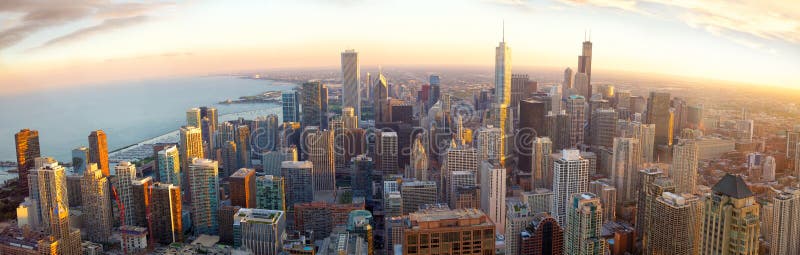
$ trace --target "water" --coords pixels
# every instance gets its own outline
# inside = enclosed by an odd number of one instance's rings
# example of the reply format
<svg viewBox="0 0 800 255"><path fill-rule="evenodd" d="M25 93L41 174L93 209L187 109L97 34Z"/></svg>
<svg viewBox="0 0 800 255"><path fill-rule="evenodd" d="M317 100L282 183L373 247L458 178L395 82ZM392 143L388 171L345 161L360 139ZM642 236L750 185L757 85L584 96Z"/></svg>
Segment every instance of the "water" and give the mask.
<svg viewBox="0 0 800 255"><path fill-rule="evenodd" d="M293 89L294 84L273 81L246 79L229 76L206 77L175 78L106 84L44 91L12 96L0 95L0 160L15 161L14 133L23 128L35 129L39 131L42 156L53 157L60 161L71 161L71 149L88 144L87 137L92 130L103 129L106 133L110 151L171 132L185 124L185 112L189 107L210 106L216 107L223 120L237 116L242 116L248 118L269 113L279 112L279 104L235 104L227 105L217 103L229 99L236 99L241 96L254 95L269 91L283 91Z"/></svg>

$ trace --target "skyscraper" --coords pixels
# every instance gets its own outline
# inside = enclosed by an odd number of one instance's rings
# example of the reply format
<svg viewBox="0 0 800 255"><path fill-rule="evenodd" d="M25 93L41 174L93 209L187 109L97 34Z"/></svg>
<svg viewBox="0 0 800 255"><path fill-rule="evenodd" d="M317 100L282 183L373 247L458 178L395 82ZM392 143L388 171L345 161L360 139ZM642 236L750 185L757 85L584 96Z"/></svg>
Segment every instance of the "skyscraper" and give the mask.
<svg viewBox="0 0 800 255"><path fill-rule="evenodd" d="M355 110L356 116L361 116L361 109L360 104L361 100L360 93L361 88L360 83L360 70L358 54L354 49L350 49L341 53L342 83L343 81L342 107L351 107Z"/></svg>
<svg viewBox="0 0 800 255"><path fill-rule="evenodd" d="M81 146L72 150L72 165L73 169L72 172L78 174L82 174L86 170L89 158L89 148Z"/></svg>
<svg viewBox="0 0 800 255"><path fill-rule="evenodd" d="M380 132L380 136L378 142L378 148L379 148L377 157L378 159L378 164L377 166L378 172L384 175L393 174L398 174L398 137L396 132Z"/></svg>
<svg viewBox="0 0 800 255"><path fill-rule="evenodd" d="M641 151L639 141L634 138L614 138L611 178L614 182L617 193L617 204L623 204L632 202L637 200L636 194L636 190L638 186L638 171L641 165ZM618 205L606 205L604 206L616 206Z"/></svg>
<svg viewBox="0 0 800 255"><path fill-rule="evenodd" d="M440 95L440 79L439 75L430 75L429 79L429 83L431 87L431 90L429 98L428 107L425 109L428 109L438 101L439 101Z"/></svg>
<svg viewBox="0 0 800 255"><path fill-rule="evenodd" d="M490 125L480 128L477 132L476 148L478 152L478 161L493 160L500 162L504 161L505 155L503 149L503 133L501 129Z"/></svg>
<svg viewBox="0 0 800 255"><path fill-rule="evenodd" d="M649 237L650 233L646 232L650 227L652 218L650 212L657 197L661 196L665 192L673 193L675 190L672 180L666 177L661 169L653 167L649 168L646 168L639 171L639 187L636 215L636 232L639 233L643 247L647 247L649 242Z"/></svg>
<svg viewBox="0 0 800 255"><path fill-rule="evenodd" d="M688 193L692 194L695 193L696 180L698 173L699 153L697 144L690 140L681 140L673 146L673 155L671 167L668 175L674 180L677 194ZM757 170L761 173L761 168Z"/></svg>
<svg viewBox="0 0 800 255"><path fill-rule="evenodd" d="M790 187L785 190L779 192L772 200L773 204L772 227L770 249L771 254L800 254L800 188Z"/></svg>
<svg viewBox="0 0 800 255"><path fill-rule="evenodd" d="M167 183L154 183L151 188L152 199L151 214L151 223L149 227L152 233L151 237L154 241L164 245L183 241L182 207L180 187Z"/></svg>
<svg viewBox="0 0 800 255"><path fill-rule="evenodd" d="M570 196L567 214L565 237L565 254L575 254L598 255L605 254L606 246L605 240L601 237L602 227L602 206L598 197L594 194L586 192L582 193L576 193Z"/></svg>
<svg viewBox="0 0 800 255"><path fill-rule="evenodd" d="M505 240L505 254L510 255L515 255L519 254L520 238L520 233L526 228L533 218L535 214L531 212L527 203L516 199L509 199L506 204L505 217L505 230L504 234Z"/></svg>
<svg viewBox="0 0 800 255"><path fill-rule="evenodd" d="M218 162L200 158L193 158L189 170L189 180L192 197L191 203L192 207L192 224L195 235L205 234L212 235L217 235L218 227L217 211L219 206L219 191L218 168Z"/></svg>
<svg viewBox="0 0 800 255"><path fill-rule="evenodd" d="M618 116L616 111L611 108L596 108L592 113L593 117L591 119L592 121L590 130L590 144L596 146L612 147L614 139L616 135L617 122Z"/></svg>
<svg viewBox="0 0 800 255"><path fill-rule="evenodd" d="M410 182L402 182L400 191L403 198L403 214L408 214L416 211L426 205L436 204L438 200L438 191L436 183L432 181L410 181Z"/></svg>
<svg viewBox="0 0 800 255"><path fill-rule="evenodd" d="M613 185L613 181L606 179L599 179L589 183L589 192L597 195L603 205L603 221L607 222L616 221L617 194L617 189ZM634 178L638 178L638 176L634 176Z"/></svg>
<svg viewBox="0 0 800 255"><path fill-rule="evenodd" d="M412 146L411 155L411 162L410 169L411 173L410 177L414 178L421 181L425 181L429 180L428 169L429 168L428 161L428 155L422 142L422 135L417 135Z"/></svg>
<svg viewBox="0 0 800 255"><path fill-rule="evenodd" d="M317 126L324 127L324 121L327 110L327 87L319 81L313 81L302 84L302 116L301 123L305 126Z"/></svg>
<svg viewBox="0 0 800 255"><path fill-rule="evenodd" d="M719 182L712 187L712 194L705 198L703 209L703 220L700 244L700 254L758 254L760 229L759 224L759 206L755 201L754 195L740 176L726 174Z"/></svg>
<svg viewBox="0 0 800 255"><path fill-rule="evenodd" d="M346 129L355 129L359 127L359 123L360 115L357 115L355 110L351 107L343 107L342 110L342 118L343 128Z"/></svg>
<svg viewBox="0 0 800 255"><path fill-rule="evenodd" d="M388 88L388 84L385 77L383 75L380 71L378 77L375 79L373 92L374 112L374 120L376 123L381 122L389 122L389 110L388 101L389 95Z"/></svg>
<svg viewBox="0 0 800 255"><path fill-rule="evenodd" d="M567 223L568 202L573 194L587 192L589 169L589 160L582 158L579 150L563 150L559 156L553 163L554 175L553 179L554 205L551 213L562 225Z"/></svg>
<svg viewBox="0 0 800 255"><path fill-rule="evenodd" d="M83 213L83 221L91 224L85 224L83 230L86 234L89 241L100 243L107 242L111 235L111 229L113 226L112 217L112 210L109 183L107 177L105 177L100 169L98 169L96 164L92 163L87 165L81 180L81 194Z"/></svg>
<svg viewBox="0 0 800 255"><path fill-rule="evenodd" d="M531 191L540 188L552 189L553 182L552 161L551 155L553 150L553 142L547 137L536 137L532 144L531 155L531 182L532 180Z"/></svg>
<svg viewBox="0 0 800 255"><path fill-rule="evenodd" d="M90 154L89 163L96 163L101 170L105 176L110 176L110 171L108 157L108 148L106 136L105 132L102 130L95 130L97 131L92 131L88 137L89 146L90 150ZM38 132L37 134L37 146L38 144Z"/></svg>
<svg viewBox="0 0 800 255"><path fill-rule="evenodd" d="M314 176L313 172L314 168L313 163L309 161L283 161L281 168L281 174L283 177L285 182L286 202L285 206L291 213L295 204L302 203L311 202L313 201L314 189L313 180Z"/></svg>
<svg viewBox="0 0 800 255"><path fill-rule="evenodd" d="M528 254L537 255L556 254L564 254L564 230L553 217L546 213L538 213L530 222L520 234L519 255Z"/></svg>
<svg viewBox="0 0 800 255"><path fill-rule="evenodd" d="M564 79L561 85L561 98L558 100L565 99L569 96L569 90L573 88L574 78L574 74L572 69L568 67L564 70Z"/></svg>
<svg viewBox="0 0 800 255"><path fill-rule="evenodd" d="M70 228L70 218L67 194L67 186L65 169L56 162L44 163L38 170L36 175L38 182L39 205L42 211L48 216L42 224L46 224L45 229L45 233L50 235L53 241L58 243L58 254L76 255L81 254L81 237L80 230L75 230Z"/></svg>
<svg viewBox="0 0 800 255"><path fill-rule="evenodd" d="M665 191L661 196L658 196L650 209L649 215L650 223L647 232L649 236L649 241L645 247L644 254L664 254L687 255L699 254L699 242L701 222L702 202L698 196L690 194L685 194L679 195Z"/></svg>
<svg viewBox="0 0 800 255"><path fill-rule="evenodd" d="M222 169L225 175L231 175L235 170L240 168L239 162L238 158L240 154L237 150L236 142L230 140L225 142L222 148L221 153L221 158L219 158L222 164Z"/></svg>
<svg viewBox="0 0 800 255"><path fill-rule="evenodd" d="M284 178L280 176L270 175L262 175L255 178L256 191L255 195L256 199L256 204L255 208L274 210L286 211L286 196Z"/></svg>
<svg viewBox="0 0 800 255"><path fill-rule="evenodd" d="M531 82L527 74L512 74L511 79L510 107L516 110L518 110L519 105L520 101L528 97L525 92L528 85Z"/></svg>
<svg viewBox="0 0 800 255"><path fill-rule="evenodd" d="M500 165L498 161L494 160L487 161L481 161L480 178L481 195L480 204L481 208L496 225L496 233L501 234L505 234L506 218L506 169Z"/></svg>
<svg viewBox="0 0 800 255"><path fill-rule="evenodd" d="M231 174L229 180L231 206L239 206L245 208L256 208L256 183L255 170L248 168L242 168Z"/></svg>
<svg viewBox="0 0 800 255"><path fill-rule="evenodd" d="M180 151L179 155L181 162L180 169L188 170L190 165L193 158L204 158L204 153L202 143L202 133L200 128L193 127L189 126L184 126L180 128Z"/></svg>
<svg viewBox="0 0 800 255"><path fill-rule="evenodd" d="M571 90L572 94L569 96L575 95L579 95L584 97L585 98L590 98L590 95L591 91L589 87L589 82L587 74L583 73L576 73L574 77L573 83L573 87Z"/></svg>
<svg viewBox="0 0 800 255"><path fill-rule="evenodd" d="M136 224L134 215L135 207L134 203L132 182L136 177L136 166L126 161L121 161L115 168L116 178L114 183L119 201L122 204L123 208L119 208L124 211L123 213L124 217L124 221L122 225L134 226Z"/></svg>
<svg viewBox="0 0 800 255"><path fill-rule="evenodd" d="M432 207L411 214L404 225L402 250L404 254L425 254L434 255L471 253L490 254L495 254L495 226L485 214L477 209L459 209L453 210L441 207ZM437 238L428 240L422 239L426 236L447 236L447 238ZM448 249L437 249L428 247L451 247ZM480 233L475 236L471 233Z"/></svg>
<svg viewBox="0 0 800 255"><path fill-rule="evenodd" d="M559 131L562 132L569 132L570 136L569 144L570 148L577 148L578 145L584 143L585 113L585 97L578 95L573 95L567 98L566 105L567 113L569 117L569 127L568 131Z"/></svg>
<svg viewBox="0 0 800 255"><path fill-rule="evenodd" d="M570 125L571 127L571 119L569 115L567 115L565 110L558 112L550 112L545 116L546 128L547 131L546 134L552 141L554 150L561 150L565 149L570 148L571 138Z"/></svg>
<svg viewBox="0 0 800 255"><path fill-rule="evenodd" d="M19 175L20 185L20 189L26 194L28 194L28 173L34 166L34 158L40 157L39 136L37 130L22 129L22 130L15 134L15 141L17 164L17 170Z"/></svg>
<svg viewBox="0 0 800 255"><path fill-rule="evenodd" d="M455 146L447 149L444 156L444 162L442 163L441 182L440 187L449 187L448 177L450 177L450 173L454 171L467 171L472 172L476 177L478 174L478 160L476 149L464 146ZM446 200L450 198L449 189L443 189L442 196L442 200Z"/></svg>
<svg viewBox="0 0 800 255"><path fill-rule="evenodd" d="M320 130L319 128L310 126L305 129L304 133L305 137L303 143L305 147L303 151L307 154L306 159L313 163L314 170L313 172L314 176L313 181L314 187L314 191L329 190L335 190L335 166L334 143L334 133L329 130Z"/></svg>
<svg viewBox="0 0 800 255"><path fill-rule="evenodd" d="M149 226L151 217L150 211L152 206L152 200L151 187L153 183L153 178L148 176L143 178L132 180L132 187L134 206L134 215L125 217L133 217L134 219L135 226L147 228Z"/></svg>
<svg viewBox="0 0 800 255"><path fill-rule="evenodd" d="M670 110L670 93L664 92L659 92L651 91L647 101L646 120L647 124L655 124L655 146L664 145L672 145L673 129L673 116Z"/></svg>
<svg viewBox="0 0 800 255"><path fill-rule="evenodd" d="M582 73L586 74L587 78L587 86L589 94L589 97L591 97L592 89L591 83L592 67L592 42L587 39L587 40L583 42L582 47L582 53L579 57L578 68L577 73Z"/></svg>
<svg viewBox="0 0 800 255"><path fill-rule="evenodd" d="M193 126L191 127L201 128L201 120L202 120L200 108L191 108L186 111L186 120L187 126Z"/></svg>
<svg viewBox="0 0 800 255"><path fill-rule="evenodd" d="M511 56L511 52L503 37L503 39L496 48L495 55L495 73L494 77L496 104L510 106L511 100L511 81L512 75Z"/></svg>
<svg viewBox="0 0 800 255"><path fill-rule="evenodd" d="M235 137L237 155L238 166L247 168L251 167L251 144L252 140L251 131L248 126L244 125L237 126ZM234 171L232 169L227 171Z"/></svg>
<svg viewBox="0 0 800 255"><path fill-rule="evenodd" d="M300 95L298 91L286 91L282 93L282 118L283 122L300 122Z"/></svg>
<svg viewBox="0 0 800 255"><path fill-rule="evenodd" d="M642 163L648 163L653 162L655 143L654 145L655 129L655 124L644 124L640 122L633 121L619 120L617 123L617 136L620 137L635 138L639 140L641 149L641 155L643 159Z"/></svg>
<svg viewBox="0 0 800 255"><path fill-rule="evenodd" d="M181 162L178 150L176 146L170 145L159 151L158 150L157 157L158 157L157 162L158 162L157 169L160 182L165 183L169 183L174 184L179 187L181 186L183 175L181 172Z"/></svg>
<svg viewBox="0 0 800 255"><path fill-rule="evenodd" d="M242 208L235 214L233 222L234 240L234 247L246 247L255 254L274 255L278 255L282 249L282 244L286 229L286 217L284 211L260 209Z"/></svg>

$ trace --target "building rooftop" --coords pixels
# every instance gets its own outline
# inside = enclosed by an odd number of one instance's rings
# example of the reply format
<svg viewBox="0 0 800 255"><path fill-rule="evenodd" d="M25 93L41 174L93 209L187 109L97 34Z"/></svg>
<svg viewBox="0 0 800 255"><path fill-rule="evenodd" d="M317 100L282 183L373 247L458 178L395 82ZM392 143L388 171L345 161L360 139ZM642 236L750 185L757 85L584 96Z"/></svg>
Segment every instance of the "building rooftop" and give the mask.
<svg viewBox="0 0 800 255"><path fill-rule="evenodd" d="M240 168L240 169L233 173L230 177L238 178L242 178L247 176L248 174L255 173L255 170L250 168Z"/></svg>
<svg viewBox="0 0 800 255"><path fill-rule="evenodd" d="M431 228L454 227L472 226L481 225L494 225L481 210L473 208L451 209L445 206L432 206L427 208L422 209L417 212L409 214L409 218L412 228ZM426 224L429 223L435 223L438 222L438 224Z"/></svg>
<svg viewBox="0 0 800 255"><path fill-rule="evenodd" d="M281 168L313 168L313 163L310 161L283 161L281 164Z"/></svg>
<svg viewBox="0 0 800 255"><path fill-rule="evenodd" d="M284 212L282 211L262 209L244 208L240 208L235 217L235 221L236 223L240 222L259 223L271 224L277 221L281 217Z"/></svg>
<svg viewBox="0 0 800 255"><path fill-rule="evenodd" d="M748 187L743 179L739 175L726 174L719 182L712 187L712 190L715 192L721 193L727 196L735 198L740 199L753 196L752 191Z"/></svg>

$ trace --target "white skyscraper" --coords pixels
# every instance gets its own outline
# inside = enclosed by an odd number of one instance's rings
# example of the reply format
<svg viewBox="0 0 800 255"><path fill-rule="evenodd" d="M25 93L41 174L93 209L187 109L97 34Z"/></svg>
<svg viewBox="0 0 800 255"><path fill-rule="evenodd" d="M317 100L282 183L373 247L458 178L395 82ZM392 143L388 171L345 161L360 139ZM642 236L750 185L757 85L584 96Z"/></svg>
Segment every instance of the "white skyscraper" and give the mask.
<svg viewBox="0 0 800 255"><path fill-rule="evenodd" d="M136 166L130 163L131 162L121 161L115 168L116 179L115 180L116 191L120 201L124 207L125 220L123 225L128 225L132 226L136 224L134 214L135 208L134 203L132 182L136 177Z"/></svg>
<svg viewBox="0 0 800 255"><path fill-rule="evenodd" d="M613 147L612 170L612 174L611 178L614 182L617 194L616 201L620 204L637 200L636 196L638 173L642 158L640 154L641 152L639 140L634 138L614 138ZM617 206L605 204L606 207Z"/></svg>
<svg viewBox="0 0 800 255"><path fill-rule="evenodd" d="M481 208L495 224L496 233L501 234L505 234L506 212L506 208L505 204L506 200L505 196L506 192L506 169L500 165L498 161L493 160L489 161L484 161L481 163L480 176L481 197L480 202Z"/></svg>
<svg viewBox="0 0 800 255"><path fill-rule="evenodd" d="M689 140L682 140L673 146L673 159L669 175L674 181L676 188L676 193L694 193L698 171L698 155L699 153L697 144Z"/></svg>
<svg viewBox="0 0 800 255"><path fill-rule="evenodd" d="M589 160L582 158L579 150L568 149L562 151L561 155L553 163L554 174L553 181L553 186L554 198L551 215L558 220L560 225L566 224L568 202L573 194L586 192L588 187L589 165Z"/></svg>
<svg viewBox="0 0 800 255"><path fill-rule="evenodd" d="M341 53L342 83L343 81L342 107L352 107L355 111L355 116L361 116L361 110L360 103L361 99L360 76L360 70L358 54L354 49L349 49Z"/></svg>
<svg viewBox="0 0 800 255"><path fill-rule="evenodd" d="M791 187L782 192L780 192L772 199L773 205L772 223L771 244L771 254L800 254L800 188Z"/></svg>
<svg viewBox="0 0 800 255"><path fill-rule="evenodd" d="M496 48L495 75L495 94L496 98L495 102L498 104L510 105L511 89L511 78L512 74L511 67L511 52L504 39L502 40Z"/></svg>
<svg viewBox="0 0 800 255"><path fill-rule="evenodd" d="M219 191L218 168L218 162L206 159L198 158L193 158L189 170L189 180L192 196L191 204L192 208L192 226L196 234L208 234L210 235L217 234L219 230L217 209L219 208Z"/></svg>

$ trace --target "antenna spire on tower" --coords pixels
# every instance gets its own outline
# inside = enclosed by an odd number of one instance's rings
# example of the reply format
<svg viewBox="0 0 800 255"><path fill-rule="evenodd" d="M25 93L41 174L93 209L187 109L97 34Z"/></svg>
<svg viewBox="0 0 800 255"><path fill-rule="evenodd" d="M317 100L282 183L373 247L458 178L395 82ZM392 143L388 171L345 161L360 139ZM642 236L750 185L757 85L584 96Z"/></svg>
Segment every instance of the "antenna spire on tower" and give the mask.
<svg viewBox="0 0 800 255"><path fill-rule="evenodd" d="M502 41L505 42L504 35L504 21L503 19L502 26Z"/></svg>

